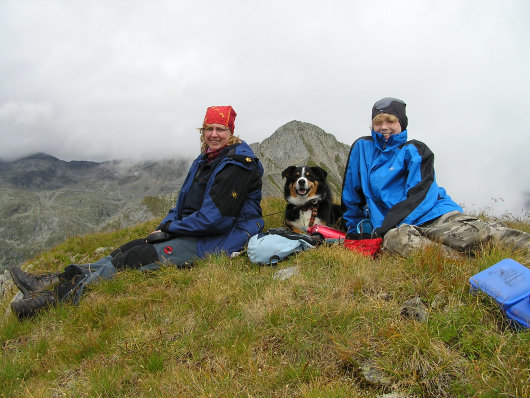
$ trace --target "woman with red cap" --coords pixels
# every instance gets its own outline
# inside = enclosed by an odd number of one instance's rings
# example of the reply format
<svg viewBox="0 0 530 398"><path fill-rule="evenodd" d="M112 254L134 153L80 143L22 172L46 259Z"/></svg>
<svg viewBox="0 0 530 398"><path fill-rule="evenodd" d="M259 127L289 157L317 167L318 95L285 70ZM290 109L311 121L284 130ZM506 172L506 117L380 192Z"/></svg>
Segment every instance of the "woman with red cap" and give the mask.
<svg viewBox="0 0 530 398"><path fill-rule="evenodd" d="M78 301L85 286L101 277L107 278L126 268L149 270L158 269L162 263L182 267L190 266L195 259L204 257L208 254L225 254L231 256L241 251L251 237L261 231L264 225L260 206L263 168L251 149L246 143L234 135L236 111L230 106L208 107L201 130L201 153L192 164L178 196L176 207L170 210L155 232L144 239L139 239L129 242L95 263L81 265L71 264L60 274L31 275L15 267L10 270L14 281L24 295L23 299L11 302L12 311L20 318L35 314L39 310L67 299ZM54 284L53 291L47 288Z"/></svg>

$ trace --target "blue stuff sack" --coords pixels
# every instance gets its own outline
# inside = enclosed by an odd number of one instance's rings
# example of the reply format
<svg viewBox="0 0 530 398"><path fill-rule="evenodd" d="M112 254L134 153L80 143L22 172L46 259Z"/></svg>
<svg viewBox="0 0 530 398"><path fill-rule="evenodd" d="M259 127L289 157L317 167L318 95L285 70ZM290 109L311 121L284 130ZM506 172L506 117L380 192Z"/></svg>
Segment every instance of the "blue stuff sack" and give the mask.
<svg viewBox="0 0 530 398"><path fill-rule="evenodd" d="M483 291L495 300L495 301L506 314L508 318L514 321L521 326L530 328L530 269L512 259L505 259L501 261L473 276L469 280L472 292Z"/></svg>
<svg viewBox="0 0 530 398"><path fill-rule="evenodd" d="M273 228L264 233L260 233L251 237L247 246L247 254L251 262L266 265L275 265L280 261L292 254L301 251L312 248L321 242L320 241L307 235L294 233L282 228Z"/></svg>

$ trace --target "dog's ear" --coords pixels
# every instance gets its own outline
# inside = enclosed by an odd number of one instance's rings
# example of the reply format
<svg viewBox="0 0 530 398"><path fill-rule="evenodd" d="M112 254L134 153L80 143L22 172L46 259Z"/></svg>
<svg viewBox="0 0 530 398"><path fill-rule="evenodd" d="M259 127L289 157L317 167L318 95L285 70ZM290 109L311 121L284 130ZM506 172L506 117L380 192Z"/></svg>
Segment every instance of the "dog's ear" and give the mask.
<svg viewBox="0 0 530 398"><path fill-rule="evenodd" d="M290 175L296 170L296 166L293 165L288 167L282 172L282 178L288 177Z"/></svg>
<svg viewBox="0 0 530 398"><path fill-rule="evenodd" d="M325 180L327 176L327 172L322 168L318 166L314 166L313 168L312 166L312 171L323 180Z"/></svg>

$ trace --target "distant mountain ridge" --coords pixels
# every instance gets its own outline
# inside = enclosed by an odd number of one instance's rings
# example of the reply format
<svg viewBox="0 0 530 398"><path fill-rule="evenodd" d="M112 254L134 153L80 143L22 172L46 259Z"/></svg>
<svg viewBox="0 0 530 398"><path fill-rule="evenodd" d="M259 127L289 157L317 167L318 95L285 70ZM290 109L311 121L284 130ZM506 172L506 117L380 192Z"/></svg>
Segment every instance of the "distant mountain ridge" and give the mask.
<svg viewBox="0 0 530 398"><path fill-rule="evenodd" d="M185 158L150 161L136 161L118 160L102 162L82 161L64 161L44 153L38 153L13 161L0 161L0 269L19 263L60 242L69 236L94 232L100 230L121 228L154 218L163 217L169 208L173 207L191 161ZM290 121L262 142L249 144L264 165L263 192L264 197L280 197L283 191L282 170L291 165L319 165L328 172L328 181L336 198L340 193L344 169L350 146L338 142L334 136L311 124L298 121Z"/></svg>
<svg viewBox="0 0 530 398"><path fill-rule="evenodd" d="M158 206L171 207L176 199L175 193L181 185L191 161L184 159L136 162L123 161L95 162L77 161L67 162L45 154L36 154L14 161L0 163L0 268L19 263L43 250L60 242L69 236L93 232L104 229L122 228L158 216Z"/></svg>

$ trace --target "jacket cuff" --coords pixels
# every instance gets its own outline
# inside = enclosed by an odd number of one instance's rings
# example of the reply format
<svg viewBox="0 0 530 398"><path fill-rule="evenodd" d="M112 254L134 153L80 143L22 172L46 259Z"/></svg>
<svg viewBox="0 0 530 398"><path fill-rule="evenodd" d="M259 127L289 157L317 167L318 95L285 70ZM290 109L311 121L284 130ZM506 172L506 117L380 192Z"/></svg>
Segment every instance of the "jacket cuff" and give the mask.
<svg viewBox="0 0 530 398"><path fill-rule="evenodd" d="M169 228L171 221L166 221L168 222L159 225L158 229L162 231L170 233Z"/></svg>

